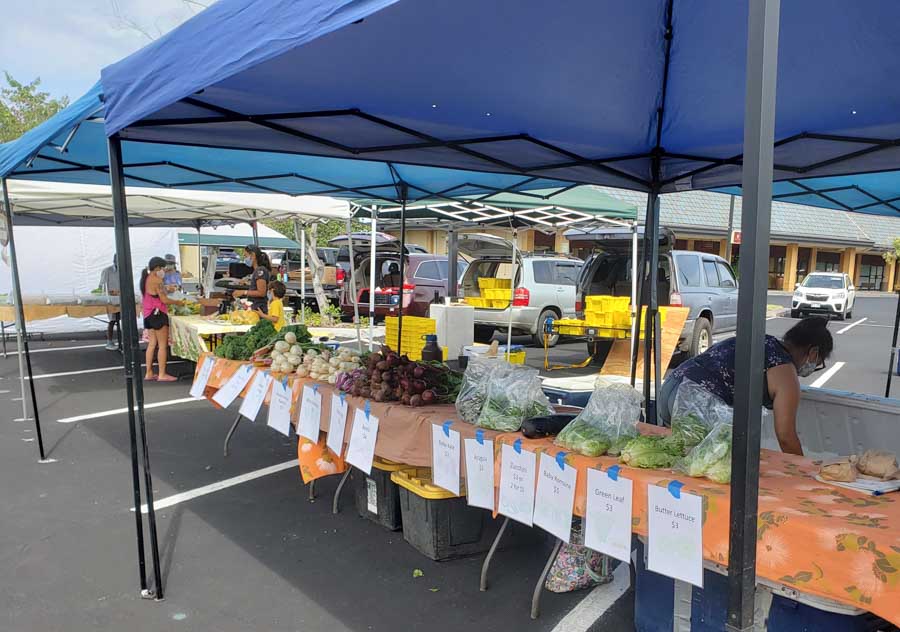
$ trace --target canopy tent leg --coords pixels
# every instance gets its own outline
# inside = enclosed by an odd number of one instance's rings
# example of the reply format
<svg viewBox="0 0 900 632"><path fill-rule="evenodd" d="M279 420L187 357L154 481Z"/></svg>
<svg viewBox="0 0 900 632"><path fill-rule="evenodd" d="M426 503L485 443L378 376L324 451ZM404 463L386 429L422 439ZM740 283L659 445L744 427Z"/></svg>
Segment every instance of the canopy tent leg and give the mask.
<svg viewBox="0 0 900 632"><path fill-rule="evenodd" d="M650 406L651 396L651 377L657 380L660 373L658 346L655 335L656 331L655 325L658 308L658 281L659 247L658 227L660 206L659 202L658 185L654 185L648 195L645 231L645 245L649 247L649 251L643 259L647 265L646 275L642 274L642 281L646 276L647 288L647 308L644 320L643 387L645 407L645 419L647 423L657 424L656 408ZM657 153L653 160L654 181L658 181L659 171L659 158ZM651 352L654 365L651 368ZM640 309L636 318L640 319ZM655 388L660 386L657 381Z"/></svg>
<svg viewBox="0 0 900 632"><path fill-rule="evenodd" d="M459 281L458 276L458 232L452 226L448 228L447 237L448 275L448 281L447 296L451 299L456 299L458 296L458 285Z"/></svg>
<svg viewBox="0 0 900 632"><path fill-rule="evenodd" d="M900 330L900 290L897 293L897 305L895 317L889 363L885 391L885 397L889 399L891 390L892 374L896 370L895 363L898 340L898 330Z"/></svg>
<svg viewBox="0 0 900 632"><path fill-rule="evenodd" d="M401 228L400 251L400 263L399 267L400 285L399 303L398 324L397 354L402 356L402 330L405 292L404 288L406 284L405 281L406 261L407 257L406 252L406 211L408 192L408 185L402 181L397 184L401 199Z"/></svg>
<svg viewBox="0 0 900 632"><path fill-rule="evenodd" d="M633 338L630 381L632 387L636 386L637 365L640 352L640 319L644 304L645 289L648 275L647 260L649 256L650 244L649 231L648 233L650 208L648 204L639 262L637 268L638 274L636 284L637 300L634 307L635 313L633 325ZM649 403L645 401L645 407Z"/></svg>
<svg viewBox="0 0 900 632"><path fill-rule="evenodd" d="M726 628L733 632L753 629L756 579L756 562L759 467L763 381L759 379L764 370L767 281L773 168L775 110L780 0L752 0L749 4L746 69L746 92L743 149L742 189L744 200L741 220L742 238L740 264L741 289L739 293L736 344L732 465L730 508L728 614Z"/></svg>
<svg viewBox="0 0 900 632"><path fill-rule="evenodd" d="M636 220L632 223L632 260L631 307L631 314L632 318L631 329L631 345L630 352L631 363L630 367L632 383L634 387L636 364L636 352L639 341L639 322L636 310L638 309L638 241L638 224Z"/></svg>
<svg viewBox="0 0 900 632"><path fill-rule="evenodd" d="M376 243L377 223L377 206L371 206L371 213L370 242L370 256L369 271L370 275L369 284L369 352L374 351L375 302L376 273L377 253ZM353 261L350 266L354 266Z"/></svg>
<svg viewBox="0 0 900 632"><path fill-rule="evenodd" d="M253 240L255 247L259 248L258 224L255 218L256 214L254 211L254 220L250 222L252 230Z"/></svg>
<svg viewBox="0 0 900 632"><path fill-rule="evenodd" d="M346 227L348 238L348 242L349 258L351 263L350 268L350 277L351 291L353 299L354 313L354 319L357 341L357 348L359 353L363 352L362 346L360 326L358 294L356 280L356 271L354 263L355 259L354 255L352 233L352 220L348 217L346 221Z"/></svg>
<svg viewBox="0 0 900 632"><path fill-rule="evenodd" d="M47 462L44 449L39 413L37 402L27 335L16 249L15 245L11 204L9 198L7 181L4 177L0 183L2 191L10 259L11 276L16 307L16 326L19 360L20 382L22 399L23 421L28 419L24 385L25 377L23 373L22 359L23 351L29 386L40 460L43 463Z"/></svg>
<svg viewBox="0 0 900 632"><path fill-rule="evenodd" d="M119 262L120 298L125 356L125 370L135 505L136 524L138 531L139 564L141 568L141 585L143 598L164 599L164 587L162 583L151 471L144 408L144 400L135 305L134 285L122 162L121 142L118 136L108 138L109 159L117 258ZM137 472L137 452L135 420L140 431L143 472L155 585L151 591L147 587L144 558L142 525L139 518L141 511L139 479Z"/></svg>
<svg viewBox="0 0 900 632"><path fill-rule="evenodd" d="M518 259L518 242L517 229L514 228L512 235L512 253L510 302L508 308L509 313L508 317L506 355L506 361L509 362L511 355L512 337L513 303L515 296L518 267L517 263ZM545 323L539 323L539 327L543 329Z"/></svg>
<svg viewBox="0 0 900 632"><path fill-rule="evenodd" d="M295 240L300 241L301 261L301 284L300 319L300 323L305 325L306 291L306 285L305 281L306 275L306 241L305 226L300 223L299 219L294 218L294 232Z"/></svg>
<svg viewBox="0 0 900 632"><path fill-rule="evenodd" d="M197 240L197 245L198 253L197 251L198 275L198 290L200 297L204 296L203 288L204 286L204 280L202 260L201 231L202 223L199 219L197 222L196 220Z"/></svg>

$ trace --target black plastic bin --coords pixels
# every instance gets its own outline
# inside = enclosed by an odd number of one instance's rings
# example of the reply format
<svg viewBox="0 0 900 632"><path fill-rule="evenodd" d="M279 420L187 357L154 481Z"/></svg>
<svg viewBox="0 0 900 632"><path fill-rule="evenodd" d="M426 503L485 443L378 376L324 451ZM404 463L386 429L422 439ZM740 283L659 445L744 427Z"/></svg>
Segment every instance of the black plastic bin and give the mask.
<svg viewBox="0 0 900 632"><path fill-rule="evenodd" d="M369 476L354 468L351 472L351 477L357 510L360 516L368 519L392 531L399 531L402 527L399 487L391 479L391 473L409 466L384 460L376 459L373 463L373 467Z"/></svg>

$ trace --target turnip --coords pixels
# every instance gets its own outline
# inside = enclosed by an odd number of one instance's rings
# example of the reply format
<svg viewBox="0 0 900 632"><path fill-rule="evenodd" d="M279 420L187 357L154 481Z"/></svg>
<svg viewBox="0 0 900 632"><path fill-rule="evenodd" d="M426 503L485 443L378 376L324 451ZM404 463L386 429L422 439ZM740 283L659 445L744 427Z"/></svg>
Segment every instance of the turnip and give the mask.
<svg viewBox="0 0 900 632"><path fill-rule="evenodd" d="M283 341L277 341L274 346L277 351L284 353L290 350L290 346L287 342Z"/></svg>
<svg viewBox="0 0 900 632"><path fill-rule="evenodd" d="M292 345L296 344L297 340L295 333L291 332L287 332L284 338L287 343Z"/></svg>

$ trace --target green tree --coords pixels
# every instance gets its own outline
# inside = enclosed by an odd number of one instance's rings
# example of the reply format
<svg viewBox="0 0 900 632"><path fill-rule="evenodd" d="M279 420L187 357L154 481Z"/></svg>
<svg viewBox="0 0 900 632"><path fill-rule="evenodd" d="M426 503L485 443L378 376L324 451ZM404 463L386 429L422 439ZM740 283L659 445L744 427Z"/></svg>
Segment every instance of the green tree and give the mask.
<svg viewBox="0 0 900 632"><path fill-rule="evenodd" d="M882 254L883 259L888 263L894 263L900 256L900 237L894 239L892 244L893 250L890 250Z"/></svg>
<svg viewBox="0 0 900 632"><path fill-rule="evenodd" d="M5 87L0 88L0 142L7 142L15 139L52 116L69 104L68 97L52 98L49 93L39 89L41 81L39 77L28 83L22 83L13 78L8 72L4 72L6 83Z"/></svg>
<svg viewBox="0 0 900 632"><path fill-rule="evenodd" d="M329 239L346 234L346 222L343 220L329 220L318 224L317 241L317 246L322 247L327 246ZM293 219L282 219L280 220L263 220L262 223L291 239L294 239ZM369 230L369 226L353 219L351 222L351 227L354 232L364 232Z"/></svg>

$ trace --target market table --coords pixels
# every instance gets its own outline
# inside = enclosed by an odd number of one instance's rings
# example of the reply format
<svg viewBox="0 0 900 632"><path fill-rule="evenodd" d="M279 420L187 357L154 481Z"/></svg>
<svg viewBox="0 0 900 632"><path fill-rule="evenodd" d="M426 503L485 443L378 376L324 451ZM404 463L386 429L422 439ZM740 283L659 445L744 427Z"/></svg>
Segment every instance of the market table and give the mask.
<svg viewBox="0 0 900 632"><path fill-rule="evenodd" d="M92 318L100 321L98 317L104 315L108 318L112 315L120 312L120 306L109 303L97 304L69 303L56 303L52 304L40 303L22 303L23 310L26 322L50 319L65 316L72 318ZM2 341L4 358L7 354L5 330L8 322L14 323L17 318L15 305L0 305L0 337Z"/></svg>
<svg viewBox="0 0 900 632"><path fill-rule="evenodd" d="M173 355L196 362L202 354L211 352L215 348L215 344L209 345L211 338L214 342L227 334L247 332L253 325L240 325L216 322L203 316L197 315L184 316L170 315L170 342Z"/></svg>
<svg viewBox="0 0 900 632"><path fill-rule="evenodd" d="M894 495L870 496L818 482L812 477L818 470L812 460L763 449L761 456L757 564L757 575L768 582L873 613L898 625L900 618L900 505ZM621 465L619 476L633 480L632 530L640 536L647 536L647 486L664 486L676 479L684 483L683 492L701 496L703 507L703 556L709 563L727 565L729 520L729 486L686 476L670 470L637 469L618 464L617 457L588 457L567 452L565 462L578 470L574 508L575 515L584 516L586 496L586 473L589 468L606 470L611 465ZM462 438L474 438L477 427L460 420L452 405L411 408L393 403L369 402L371 413L381 420L374 452L378 457L421 467L431 466L432 427L450 419ZM301 471L305 481L345 470L346 464L324 446L324 435L328 432L332 387L306 378L292 377L292 419L296 421L303 384L317 384L323 394L319 443L297 442ZM555 455L562 450L549 438L528 440L520 433L498 433L486 430L484 439L495 441L495 456L500 454L499 446L521 440L521 449ZM217 359L204 396L211 397L243 363ZM351 408L362 408L367 400L347 396ZM640 424L642 433L667 432L661 428ZM499 485L499 457L495 459L495 485ZM344 443L348 442L352 425L352 416L345 430Z"/></svg>

